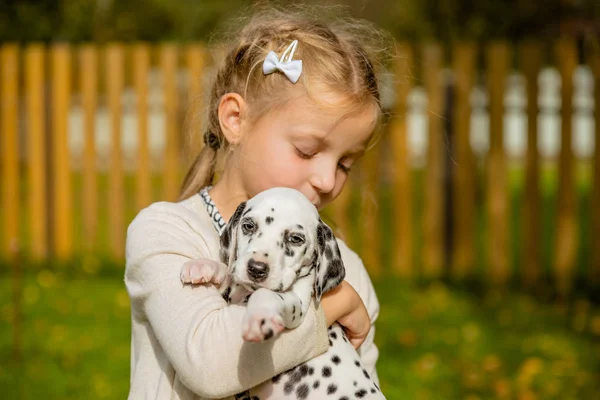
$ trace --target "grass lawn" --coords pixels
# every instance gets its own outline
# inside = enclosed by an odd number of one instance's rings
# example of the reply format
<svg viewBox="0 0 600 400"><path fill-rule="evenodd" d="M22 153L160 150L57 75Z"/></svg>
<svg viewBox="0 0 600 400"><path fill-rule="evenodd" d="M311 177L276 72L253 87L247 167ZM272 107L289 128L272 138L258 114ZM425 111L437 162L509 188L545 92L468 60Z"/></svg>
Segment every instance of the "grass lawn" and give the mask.
<svg viewBox="0 0 600 400"><path fill-rule="evenodd" d="M377 328L377 343L380 349L378 369L382 388L389 399L484 399L488 398L525 399L593 399L600 391L600 311L584 299L565 307L552 303L542 304L525 295L492 291L481 295L448 286L443 283L410 284L389 278L375 281L382 308ZM76 399L127 398L129 374L130 325L129 302L120 273L85 274L81 272L74 274L63 270L40 269L25 275L23 299L22 362L17 363L11 359L11 281L5 273L0 276L0 385L6 399Z"/></svg>

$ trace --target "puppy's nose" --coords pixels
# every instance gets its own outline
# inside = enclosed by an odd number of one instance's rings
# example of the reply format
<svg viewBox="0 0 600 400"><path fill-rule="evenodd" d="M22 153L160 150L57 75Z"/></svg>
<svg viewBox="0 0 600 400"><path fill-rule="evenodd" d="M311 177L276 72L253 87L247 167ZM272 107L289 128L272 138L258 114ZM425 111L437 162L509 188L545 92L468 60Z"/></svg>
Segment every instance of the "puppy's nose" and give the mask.
<svg viewBox="0 0 600 400"><path fill-rule="evenodd" d="M256 282L261 282L267 279L269 269L268 264L253 259L249 259L247 268L248 274L251 279Z"/></svg>

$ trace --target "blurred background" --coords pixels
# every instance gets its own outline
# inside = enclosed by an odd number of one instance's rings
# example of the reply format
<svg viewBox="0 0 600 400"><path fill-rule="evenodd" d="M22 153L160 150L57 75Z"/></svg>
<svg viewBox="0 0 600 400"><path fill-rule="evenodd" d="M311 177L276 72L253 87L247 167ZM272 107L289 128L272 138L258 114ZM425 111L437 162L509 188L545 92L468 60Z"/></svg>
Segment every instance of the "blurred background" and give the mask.
<svg viewBox="0 0 600 400"><path fill-rule="evenodd" d="M373 279L381 305L376 338L381 353L378 368L383 391L391 399L593 399L600 391L600 2L593 0L380 0L329 1L303 2L346 6L339 10L368 20L392 34L397 42L383 78L383 104L388 113L379 143L362 159L341 196L324 213L324 217L363 259ZM5 398L113 399L126 397L129 385L130 318L129 299L123 283L125 228L140 209L155 201L175 200L182 177L200 147L205 91L222 54L213 33L253 1L131 0L0 0L0 190L0 384Z"/></svg>

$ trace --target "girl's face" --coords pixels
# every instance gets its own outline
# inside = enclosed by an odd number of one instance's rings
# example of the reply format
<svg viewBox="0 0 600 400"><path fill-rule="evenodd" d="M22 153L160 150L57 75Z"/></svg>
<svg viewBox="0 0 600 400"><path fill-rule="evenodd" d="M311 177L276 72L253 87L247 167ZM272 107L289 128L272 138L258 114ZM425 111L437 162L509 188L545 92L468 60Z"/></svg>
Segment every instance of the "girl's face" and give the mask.
<svg viewBox="0 0 600 400"><path fill-rule="evenodd" d="M324 108L305 95L291 99L281 107L266 114L257 120L243 137L236 154L241 183L249 198L267 189L280 186L294 188L301 192L320 210L330 203L340 194L353 164L363 153L375 127L377 115L376 106L369 104L351 113L340 111L341 107L330 105Z"/></svg>

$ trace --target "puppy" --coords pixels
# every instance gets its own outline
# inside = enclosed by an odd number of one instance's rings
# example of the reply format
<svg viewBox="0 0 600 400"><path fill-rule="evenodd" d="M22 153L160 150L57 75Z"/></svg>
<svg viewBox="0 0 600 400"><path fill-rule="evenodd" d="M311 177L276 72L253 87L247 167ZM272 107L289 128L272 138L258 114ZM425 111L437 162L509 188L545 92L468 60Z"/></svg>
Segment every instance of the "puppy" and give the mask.
<svg viewBox="0 0 600 400"><path fill-rule="evenodd" d="M317 209L301 192L289 188L273 188L260 193L251 199L239 205L221 235L220 240L221 247L220 262L206 259L193 260L184 264L181 271L182 283L213 283L217 285L223 298L230 303L248 303L242 327L242 336L246 341L257 342L276 336L285 328L292 329L301 323L313 296L319 301L323 293L336 287L345 278L345 271L338 246L331 229L320 219Z"/></svg>

